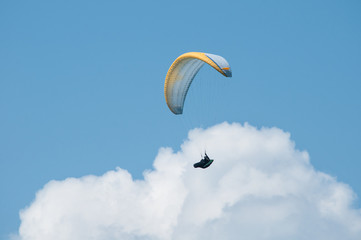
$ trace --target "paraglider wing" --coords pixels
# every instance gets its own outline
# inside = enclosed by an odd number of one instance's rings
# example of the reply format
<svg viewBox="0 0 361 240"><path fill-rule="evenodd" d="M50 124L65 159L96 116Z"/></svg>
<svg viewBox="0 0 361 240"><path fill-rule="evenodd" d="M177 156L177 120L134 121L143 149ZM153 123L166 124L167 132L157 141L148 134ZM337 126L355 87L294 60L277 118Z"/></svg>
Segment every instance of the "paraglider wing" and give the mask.
<svg viewBox="0 0 361 240"><path fill-rule="evenodd" d="M227 61L222 57L217 55L205 53L197 52L190 52L181 55L175 60L169 69L166 76L164 89L166 102L170 110L175 114L183 114L183 109L184 103L188 90L194 78L203 65L207 63L219 72L226 77L231 77L232 73L229 65Z"/></svg>

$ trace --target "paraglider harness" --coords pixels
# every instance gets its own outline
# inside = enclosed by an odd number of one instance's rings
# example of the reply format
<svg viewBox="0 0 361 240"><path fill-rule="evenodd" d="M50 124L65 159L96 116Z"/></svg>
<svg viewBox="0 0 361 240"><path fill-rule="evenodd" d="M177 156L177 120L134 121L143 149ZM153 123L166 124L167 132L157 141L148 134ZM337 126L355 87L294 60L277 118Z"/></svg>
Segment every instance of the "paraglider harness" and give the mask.
<svg viewBox="0 0 361 240"><path fill-rule="evenodd" d="M207 154L206 153L205 151L205 155L200 162L196 163L193 165L195 169L196 168L202 168L204 169L208 167L212 164L214 160L209 158Z"/></svg>

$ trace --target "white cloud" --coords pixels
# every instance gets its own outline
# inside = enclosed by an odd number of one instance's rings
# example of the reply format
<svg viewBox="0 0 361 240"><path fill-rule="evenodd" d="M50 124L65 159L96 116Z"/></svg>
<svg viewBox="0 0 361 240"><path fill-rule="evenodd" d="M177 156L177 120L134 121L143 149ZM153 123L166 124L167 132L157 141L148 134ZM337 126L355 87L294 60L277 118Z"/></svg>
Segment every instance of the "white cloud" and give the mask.
<svg viewBox="0 0 361 240"><path fill-rule="evenodd" d="M29 207L21 211L21 224L18 237L23 240L74 240L85 239L89 240L134 239L173 239L177 240L198 239L308 239L338 239L361 239L361 211L352 207L356 195L349 186L324 173L316 171L310 163L307 152L298 151L290 139L290 135L277 128L267 128L257 129L249 125L223 123L205 130L197 129L190 132L188 139L177 153L168 148L161 148L154 162L154 170L145 171L144 180L133 180L128 172L120 168L106 173L102 176L87 176L80 178L69 178L62 181L51 181L38 192L34 201ZM194 169L192 165L199 157L199 149L206 145L210 155L216 161L207 169Z"/></svg>

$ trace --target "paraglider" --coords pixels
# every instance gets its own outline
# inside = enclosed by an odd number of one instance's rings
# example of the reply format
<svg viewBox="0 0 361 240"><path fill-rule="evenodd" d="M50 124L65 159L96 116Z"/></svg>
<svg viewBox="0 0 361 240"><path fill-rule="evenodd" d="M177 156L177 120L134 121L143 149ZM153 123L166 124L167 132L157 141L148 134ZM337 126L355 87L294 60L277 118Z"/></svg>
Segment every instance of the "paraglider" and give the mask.
<svg viewBox="0 0 361 240"><path fill-rule="evenodd" d="M184 104L188 91L193 80L201 68L206 63L212 67L224 76L227 77L232 77L232 72L229 63L222 57L218 55L206 53L198 52L189 52L179 56L172 64L169 69L166 76L164 87L165 99L168 106L172 113L178 115L183 113ZM214 160L209 158L206 153L204 157L200 162L194 164L194 168L207 168L212 164Z"/></svg>
<svg viewBox="0 0 361 240"><path fill-rule="evenodd" d="M212 164L214 160L209 158L207 154L205 152L205 155L200 162L196 163L193 165L195 169L196 168L202 168L204 169L208 167Z"/></svg>
<svg viewBox="0 0 361 240"><path fill-rule="evenodd" d="M175 114L182 114L185 100L188 90L194 78L203 65L207 63L219 72L226 77L232 77L232 72L230 67L227 61L223 57L216 55L207 53L195 52L188 52L178 57L173 63L169 69L166 76L164 88L166 102L170 110Z"/></svg>

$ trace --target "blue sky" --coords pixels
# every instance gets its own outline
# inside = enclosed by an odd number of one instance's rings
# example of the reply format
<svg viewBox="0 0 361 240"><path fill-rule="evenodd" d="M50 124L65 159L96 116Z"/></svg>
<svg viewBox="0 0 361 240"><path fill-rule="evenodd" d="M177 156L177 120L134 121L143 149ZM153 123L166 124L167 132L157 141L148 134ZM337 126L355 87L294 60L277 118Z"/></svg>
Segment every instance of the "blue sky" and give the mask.
<svg viewBox="0 0 361 240"><path fill-rule="evenodd" d="M62 180L68 177L80 177L91 174L100 175L118 166L129 171L136 178L142 178L142 171L151 168L159 148L168 146L177 150L187 136L186 129L179 127L180 121L168 109L164 100L163 87L165 75L173 60L183 52L198 51L223 55L229 62L233 71L232 86L218 104L217 121L247 123L257 127L276 127L290 133L298 149L308 151L313 168L328 174L349 185L357 195L361 196L360 156L361 88L361 3L357 1L238 1L180 1L176 2L162 1L54 1L9 2L1 1L0 6L0 185L0 237L16 231L20 227L19 210L31 204L35 197L35 193L51 180Z"/></svg>

